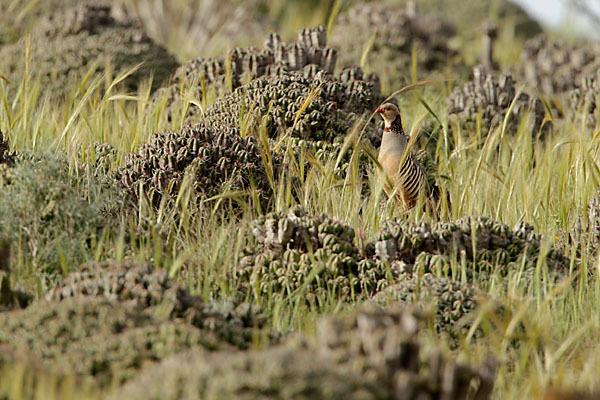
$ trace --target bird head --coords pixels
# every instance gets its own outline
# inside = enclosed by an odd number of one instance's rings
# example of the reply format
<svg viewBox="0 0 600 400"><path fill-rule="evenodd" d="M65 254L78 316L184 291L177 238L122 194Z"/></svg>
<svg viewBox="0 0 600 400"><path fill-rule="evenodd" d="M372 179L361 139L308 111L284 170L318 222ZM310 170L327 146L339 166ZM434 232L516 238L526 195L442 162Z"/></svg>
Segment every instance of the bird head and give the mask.
<svg viewBox="0 0 600 400"><path fill-rule="evenodd" d="M388 126L395 120L400 118L400 112L398 108L395 104L391 103L385 103L379 107L375 112L380 114L384 121L386 126Z"/></svg>

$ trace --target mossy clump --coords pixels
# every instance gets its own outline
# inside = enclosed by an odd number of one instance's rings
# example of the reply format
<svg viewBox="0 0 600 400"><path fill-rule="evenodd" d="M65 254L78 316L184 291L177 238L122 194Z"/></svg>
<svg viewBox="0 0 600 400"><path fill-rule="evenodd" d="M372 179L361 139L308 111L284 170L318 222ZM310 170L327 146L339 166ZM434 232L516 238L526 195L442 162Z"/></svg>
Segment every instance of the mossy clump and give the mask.
<svg viewBox="0 0 600 400"><path fill-rule="evenodd" d="M108 5L110 1L72 0L51 0L39 1L33 4L25 1L0 0L0 46L9 43L15 42L21 38L40 22L43 17L48 16L54 13L58 10L62 10L85 3L105 4Z"/></svg>
<svg viewBox="0 0 600 400"><path fill-rule="evenodd" d="M149 143L142 145L138 151L125 155L125 164L115 171L115 179L126 192L131 204L137 205L140 186L152 205L158 206L163 198L174 199L182 185L186 175L190 176L189 187L195 194L207 197L215 196L226 191L248 191L254 187L258 190L260 198L267 199L271 192L267 167L261 156L261 148L253 136L242 138L238 129L219 124L209 125L202 123L192 126L187 124L180 131L155 134ZM275 158L270 166L272 172L278 169L278 159Z"/></svg>
<svg viewBox="0 0 600 400"><path fill-rule="evenodd" d="M489 73L481 66L473 68L473 75L471 80L464 84L463 88L455 87L450 97L446 100L450 116L462 127L470 131L474 131L479 123L484 133L490 129L503 126L506 116L509 112L507 128L510 132L515 132L523 118L530 112L533 118L533 130L541 134L549 131L551 126L549 121L545 123L544 119L546 112L543 102L536 96L531 96L523 92L517 93L514 80L510 74L502 74L497 77Z"/></svg>
<svg viewBox="0 0 600 400"><path fill-rule="evenodd" d="M197 352L175 356L142 373L116 393L114 398L142 399L194 399L200 396L208 400L226 398L249 399L333 399L396 398L401 394L405 398L442 398L463 399L472 398L489 399L493 388L494 367L492 362L478 368L456 362L443 356L437 348L421 345L418 334L423 330L423 317L412 309L396 307L385 309L373 306L363 308L346 317L328 317L320 321L316 334L289 339L285 344L259 352L236 353L218 352L213 353Z"/></svg>
<svg viewBox="0 0 600 400"><path fill-rule="evenodd" d="M106 228L116 223L114 209L119 207L115 191L102 185L96 180L71 172L68 162L54 156L35 156L15 151L10 157L13 162L0 165L0 232L15 246L19 246L25 262L31 262L38 271L54 272L63 270L64 266L76 264L90 251L90 242ZM17 248L12 248L17 255Z"/></svg>
<svg viewBox="0 0 600 400"><path fill-rule="evenodd" d="M231 94L217 101L205 114L205 121L215 124L239 125L242 117L246 126L256 127L265 122L268 135L273 138L288 132L292 136L308 140L333 142L336 138L340 142L364 113L370 113L381 99L371 83L365 80L362 71L358 68L350 68L342 71L338 78L325 74L318 74L313 77L300 73L281 74L259 78L237 89ZM367 135L377 136L374 127L368 127Z"/></svg>
<svg viewBox="0 0 600 400"><path fill-rule="evenodd" d="M169 355L197 348L208 350L221 350L248 349L259 340L276 339L273 335L261 335L266 319L258 307L247 303L219 302L206 302L198 296L194 296L182 284L172 281L164 269L158 269L148 264L111 261L102 263L90 262L63 279L56 279L56 286L49 291L45 298L34 302L23 310L0 312L0 363L17 360L41 364L64 374L74 372L79 375L91 375L101 383L129 379L149 362L159 360Z"/></svg>
<svg viewBox="0 0 600 400"><path fill-rule="evenodd" d="M375 259L390 263L396 269L409 273L421 271L447 276L453 273L453 262L458 267L458 272L463 269L468 279L477 278L484 283L494 273L505 277L509 270L524 267L525 274L531 274L536 267L539 258L543 257L550 272L561 275L569 272L570 260L559 251L549 248L545 254L539 254L543 250L542 236L534 232L533 227L522 221L513 230L505 224L485 217L466 217L453 222L441 222L432 226L427 223L415 224L397 220L388 222L381 231L376 241L367 244L367 253Z"/></svg>
<svg viewBox="0 0 600 400"><path fill-rule="evenodd" d="M155 313L170 320L181 321L216 335L221 340L241 348L248 348L252 342L254 330L263 328L266 319L258 307L245 303L206 303L198 296L192 296L186 288L170 279L166 270L156 268L148 264L110 261L102 263L88 262L77 271L64 278L60 285L50 290L46 296L46 301L62 301L69 299L104 298L115 302L132 304L146 312Z"/></svg>
<svg viewBox="0 0 600 400"><path fill-rule="evenodd" d="M100 382L109 383L114 379L121 381L130 378L148 362L156 361L175 353L199 347L209 350L230 348L225 342L220 342L214 334L186 324L161 320L131 304L114 302L99 298L69 299L62 302L37 302L23 310L0 313L0 342L2 349L0 356L1 362L13 362L19 360L45 365L56 372L65 374L73 372L77 374L94 376Z"/></svg>
<svg viewBox="0 0 600 400"><path fill-rule="evenodd" d="M382 265L363 260L359 249L354 243L355 232L351 227L340 221L324 214L308 215L304 209L295 205L286 212L269 213L253 222L252 229L254 239L244 251L240 269L237 273L242 290L260 295L272 293L285 297L304 288L306 292L302 295L311 303L329 297L345 299L356 298L371 294L387 286L390 280L387 269Z"/></svg>
<svg viewBox="0 0 600 400"><path fill-rule="evenodd" d="M453 24L441 18L432 16L413 15L404 9L376 2L358 3L339 16L334 26L331 43L340 48L340 62L345 65L366 63L369 69L381 76L391 80L386 85L388 91L396 90L411 80L413 64L413 50L416 56L417 70L422 74L430 74L434 72L442 72L448 68L457 52L450 47L449 40L457 34Z"/></svg>
<svg viewBox="0 0 600 400"><path fill-rule="evenodd" d="M143 62L139 69L125 79L124 83L127 89L134 90L144 81L153 76L153 87L156 88L173 73L178 64L173 56L146 36L136 21L116 19L112 14L110 6L85 4L56 12L42 19L31 37L29 49L26 38L0 48L0 71L15 82L21 82L27 55L29 53L29 79L39 79L42 92L54 98L62 98L78 88L75 84L91 69L99 75L107 71L107 61L116 73L126 71Z"/></svg>
<svg viewBox="0 0 600 400"><path fill-rule="evenodd" d="M458 323L477 308L478 297L483 299L483 294L471 285L447 278L435 276L429 272L422 275L417 274L405 275L399 277L395 284L376 294L372 299L376 304L384 306L397 302L407 304L416 304L426 307L432 307L435 312L434 326L437 332L456 333Z"/></svg>
<svg viewBox="0 0 600 400"><path fill-rule="evenodd" d="M167 271L163 269L158 269L149 264L140 263L108 261L103 263L93 262L88 262L61 280L59 285L52 288L45 296L47 301L60 301L70 298L105 298L112 301L125 302L131 301L138 307L145 309L157 306L167 301L180 304L173 304L170 311L176 314L185 311L185 305L180 302L188 296L186 290L169 279Z"/></svg>

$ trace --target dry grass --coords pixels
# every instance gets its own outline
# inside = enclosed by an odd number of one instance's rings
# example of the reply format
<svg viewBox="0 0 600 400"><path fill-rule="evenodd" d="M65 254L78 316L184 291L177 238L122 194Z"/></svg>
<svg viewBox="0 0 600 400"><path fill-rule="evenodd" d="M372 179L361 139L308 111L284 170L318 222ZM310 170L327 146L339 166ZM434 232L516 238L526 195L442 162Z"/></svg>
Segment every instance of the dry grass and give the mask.
<svg viewBox="0 0 600 400"><path fill-rule="evenodd" d="M577 118L570 116L557 124L554 133L545 141L533 141L527 124L522 125L515 135L508 135L500 126L476 136L471 132L439 131L437 159L440 174L447 176L446 186L454 206L450 214L439 216L444 220L473 215L485 215L512 225L525 220L549 238L547 244L571 225L600 183L598 131L592 132L570 121ZM487 290L514 312L495 329L487 331L483 340L473 341L466 337L456 355L478 362L491 353L500 361L494 399L538 398L550 384L559 387L573 387L584 391L600 389L600 349L597 344L600 339L600 275L557 285L540 273L534 285L527 285L516 270L506 277L504 284L491 285ZM39 97L39 84L25 73L22 81L10 83L0 79L0 129L9 133L11 147L39 152L65 152L74 169L95 156L89 152L90 144L97 141L111 143L123 154L146 142L152 133L181 127L180 117L167 122L164 107L150 108L149 82L136 93L122 93L114 86L104 93L100 88L104 82L118 83L124 76L83 76L79 87L59 106ZM200 213L188 203L189 191L180 190L176 209L152 209L141 203L137 215L124 223L123 230L111 233L91 251L98 259L110 247L114 257L123 257L125 249L134 250L134 259L151 261L169 270L173 279L183 279L183 264L199 276L192 289L208 298L228 297L236 286L225 273L239 264L238 251L245 241L240 228L261 213L250 196L240 196L244 212L240 221L223 223L222 215L229 212L229 201L224 197L209 198L200 206L205 210ZM332 154L330 160L306 171L291 165L272 182L275 194L273 210L284 210L298 201L310 212L323 212L340 218L372 238L385 220L401 216L392 203L386 202L373 167L366 178L370 189L366 193L358 183L358 157L354 157L343 180L337 180L333 174L339 154ZM49 374L29 371L25 366L11 365L0 370L0 395L11 399L50 398L99 399L99 389L77 383L74 377L59 378ZM268 297L251 299L265 307L274 329L313 331L316 317L325 312L337 312L350 306L334 298L320 299L321 306L311 308L298 301L302 293L283 301ZM432 117L420 101L420 97L444 123L448 116L443 100L448 91L444 83L402 95L401 104L407 129L417 131L421 120ZM288 3L272 0L265 3L283 26L303 7L302 2ZM305 19L294 20L293 27L315 22L323 22L332 5L320 7ZM349 134L343 151L362 152L359 137L361 125ZM122 231L141 224L146 227L149 237L124 236ZM579 267L581 271L596 271L600 266L600 260L583 258ZM518 347L512 346L510 339L521 324L525 327ZM259 124L253 127L241 126L246 133L264 137L265 133ZM405 217L412 221L431 220L430 216L415 211ZM292 178L301 181L296 197L292 196ZM214 98L188 99L208 107ZM296 154L295 158L309 158L309 154ZM30 265L22 265L23 271L33 271ZM270 149L264 148L266 161Z"/></svg>

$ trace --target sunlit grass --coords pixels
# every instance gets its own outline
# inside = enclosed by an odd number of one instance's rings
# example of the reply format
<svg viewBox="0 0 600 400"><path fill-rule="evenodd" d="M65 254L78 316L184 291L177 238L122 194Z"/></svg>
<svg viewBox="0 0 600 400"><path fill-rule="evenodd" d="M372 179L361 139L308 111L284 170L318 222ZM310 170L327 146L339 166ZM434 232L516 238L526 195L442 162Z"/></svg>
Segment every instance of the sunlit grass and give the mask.
<svg viewBox="0 0 600 400"><path fill-rule="evenodd" d="M532 141L528 123L521 124L516 134L507 134L498 126L478 137L472 137L466 132L449 131L456 145L450 148L439 129L437 160L440 174L447 176L446 185L452 200L452 213L441 218L454 219L471 215L485 215L512 225L526 220L551 238L570 226L598 184L598 143L566 119L557 123L553 134L545 141ZM491 352L500 360L495 398L520 398L539 395L549 383L594 389L600 353L593 347L598 338L599 322L596 311L600 305L600 282L591 277L583 287L580 283L556 286L552 281L542 281L537 290L514 271L504 279L508 284L491 285L488 290L514 313L508 319L487 332L486 340L466 340L456 353L478 362ZM244 227L263 210L253 206L252 196L224 197L193 202L188 185L184 184L171 207L162 206L155 210L141 199L137 214L124 223L122 233L114 232L99 245L96 259L130 257L139 261L148 261L168 270L173 278L187 281L192 290L208 299L218 299L236 295L236 267L239 263L239 251L245 244ZM100 84L106 77L91 79L87 88L55 107L47 100L37 98L37 82L24 79L10 103L8 99L14 89L0 82L0 92L6 100L0 114L2 127L16 148L42 152L48 149L66 153L74 165L83 166L92 142L109 142L123 154L134 149L154 132L178 127L164 118L165 106L151 106L148 84L134 94L122 93L115 89L105 92ZM361 124L348 134L343 150L354 155L342 180L334 173L339 163L339 154L331 154L330 160L319 160L306 151L287 155L289 162L279 176L273 178L273 210L285 210L297 202L313 213L323 212L340 218L372 239L386 220L397 217L419 222L424 216L416 211L404 216L383 193L373 164L365 177L358 173L358 155L365 150L360 141ZM333 295L307 305L301 290L295 294L279 293L248 299L261 305L271 318L271 327L280 330L313 330L316 317L325 312L338 312L349 307ZM423 118L431 118L415 94L408 93L402 102L408 130L416 134ZM435 113L445 119L444 103L434 90L419 93ZM230 201L246 203L240 221L222 219L230 210ZM519 324L524 324L524 337L517 348L510 346L510 338ZM267 126L258 124L244 127L248 134L265 138ZM264 141L264 163L275 150L270 141ZM587 268L596 270L598 260L587 260ZM49 123L31 123L33 117ZM205 98L203 106L210 106Z"/></svg>
<svg viewBox="0 0 600 400"><path fill-rule="evenodd" d="M240 263L240 251L247 243L247 227L254 218L269 211L283 211L298 203L312 213L323 213L340 218L371 241L386 221L392 218L436 222L436 218L416 210L405 216L384 193L373 162L368 166L366 176L359 173L359 158L366 150L362 142L361 123L350 130L343 145L327 159L318 159L309 150L287 151L285 166L278 176L270 175L274 196L269 210L262 208L254 193L228 193L208 199L194 199L189 178L175 196L155 210L141 195L135 214L125 216L118 231L104 233L92 246L90 260L133 258L167 269L172 278L187 283L191 290L209 300L238 296L236 270ZM417 135L424 121L437 117L449 128L437 130L436 159L453 207L439 217L443 221L481 214L512 225L525 220L546 236L549 247L556 236L570 228L600 184L598 133L585 128L578 116L556 121L553 133L543 140L532 140L530 120L521 124L515 133L508 133L504 126L493 126L489 132L461 130L449 123L443 99L449 93L447 81L401 95L400 102L407 131ZM573 278L560 284L547 277L541 264L535 284L529 284L520 271L512 271L504 278L492 279L486 290L511 312L486 329L483 340L466 336L454 354L479 363L490 353L500 361L494 395L497 399L538 398L549 385L587 390L599 389L600 340L600 281L598 277L599 259L584 257L576 263ZM8 137L12 148L40 153L65 153L74 173L83 173L87 161L94 161L93 143L109 143L119 151L114 167L123 163L124 155L148 141L153 133L182 128L190 106L206 111L219 95L206 89L202 98L195 98L195 82L181 82L182 101L167 110L165 97L152 101L149 80L134 93L123 92L117 84L135 69L121 74L85 75L60 102L42 97L38 81L26 71L20 83L0 79L0 128ZM342 312L354 305L342 302L331 287L331 294L308 304L305 300L308 285L293 293L246 294L248 300L261 305L269 317L270 327L285 332L292 330L311 332L319 315L328 312ZM26 368L15 364L0 369L0 398L5 394L10 398L100 398L93 387L80 387L76 379L28 372ZM241 114L238 126L244 135L253 135L261 144L263 164L272 172L272 154L278 150L278 144L268 140L263 119L252 124ZM290 21L302 4L296 2L291 8L272 11L283 21ZM342 152L353 155L343 177L337 174ZM35 274L33 266L18 261L19 276ZM315 22L325 23L325 11L314 14ZM499 57L508 60L515 57L514 49ZM338 9L339 1L319 7ZM486 323L485 310L481 310L481 327ZM255 105L246 104L246 111L253 113ZM574 247L565 249L569 255L577 254ZM240 219L227 218L234 212Z"/></svg>

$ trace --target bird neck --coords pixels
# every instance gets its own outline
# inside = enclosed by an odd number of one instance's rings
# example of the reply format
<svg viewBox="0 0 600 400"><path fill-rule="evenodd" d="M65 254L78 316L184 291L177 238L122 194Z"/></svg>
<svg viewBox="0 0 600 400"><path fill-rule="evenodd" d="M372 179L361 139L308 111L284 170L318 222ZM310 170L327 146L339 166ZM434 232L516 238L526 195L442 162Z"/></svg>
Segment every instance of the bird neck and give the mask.
<svg viewBox="0 0 600 400"><path fill-rule="evenodd" d="M403 154L406 149L408 143L408 139L403 129L400 116L398 115L393 121L388 124L387 120L384 130L380 150L381 152L397 154Z"/></svg>
<svg viewBox="0 0 600 400"><path fill-rule="evenodd" d="M395 119L391 121L386 120L385 123L385 130L391 130L391 131L404 133L402 125L401 117L398 113L398 115L396 115Z"/></svg>

